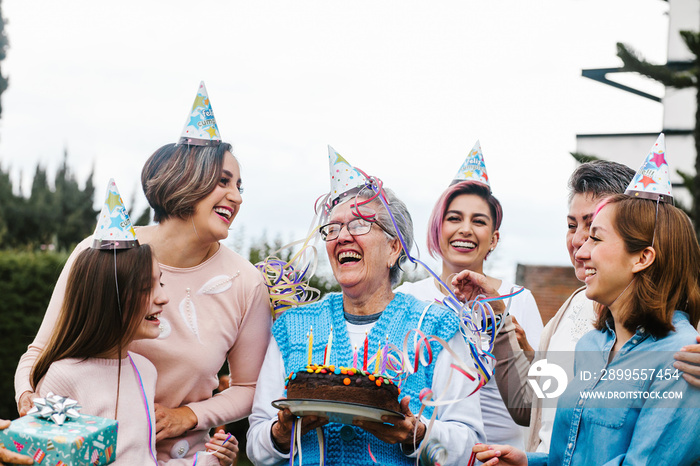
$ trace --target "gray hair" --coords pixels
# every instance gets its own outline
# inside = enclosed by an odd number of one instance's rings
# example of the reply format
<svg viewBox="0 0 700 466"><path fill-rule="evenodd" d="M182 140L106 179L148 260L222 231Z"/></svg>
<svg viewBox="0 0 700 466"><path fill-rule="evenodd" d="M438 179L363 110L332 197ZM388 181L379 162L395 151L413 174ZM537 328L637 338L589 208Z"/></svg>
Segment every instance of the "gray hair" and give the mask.
<svg viewBox="0 0 700 466"><path fill-rule="evenodd" d="M395 194L391 189L384 188L383 192L391 214L384 208L384 204L378 199L372 202L382 205L376 209L376 222L389 239L398 239L400 233L405 245L409 252L413 248L414 240L413 224L411 216L406 206ZM390 282L392 288L400 283L403 272L401 265L408 261L407 251L402 248L400 255L396 262L390 267ZM349 196L332 208L333 209L349 201L357 199L367 199L371 197L369 191L365 196L365 192L361 192L357 197L353 196ZM392 215L398 228L398 232L392 220Z"/></svg>
<svg viewBox="0 0 700 466"><path fill-rule="evenodd" d="M390 269L390 280L392 288L400 283L403 272L401 265L408 261L408 257L407 253L412 249L414 241L413 222L406 206L395 194L391 189L384 189L385 197L391 213L398 227L398 232L401 236L408 251L402 249L399 257ZM379 209L377 213L377 222L390 238L397 239L398 235L396 229L389 213L384 209Z"/></svg>
<svg viewBox="0 0 700 466"><path fill-rule="evenodd" d="M636 173L635 171L625 165L615 162L602 160L596 160L579 165L572 174L568 182L569 192L569 203L575 194L588 194L596 197L624 193L630 182Z"/></svg>

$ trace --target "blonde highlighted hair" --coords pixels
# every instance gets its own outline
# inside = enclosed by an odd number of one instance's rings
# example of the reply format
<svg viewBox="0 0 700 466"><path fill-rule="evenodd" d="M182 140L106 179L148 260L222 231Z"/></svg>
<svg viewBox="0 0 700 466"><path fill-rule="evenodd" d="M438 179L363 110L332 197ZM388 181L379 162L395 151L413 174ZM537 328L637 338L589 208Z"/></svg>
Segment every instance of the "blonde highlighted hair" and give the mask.
<svg viewBox="0 0 700 466"><path fill-rule="evenodd" d="M224 154L232 151L232 146L227 143L222 143L217 146L195 146L168 144L156 150L146 162L142 170L141 179L143 191L150 205L154 210L154 221L159 222L172 217L183 219L190 217L193 213L197 203L213 191L221 177Z"/></svg>

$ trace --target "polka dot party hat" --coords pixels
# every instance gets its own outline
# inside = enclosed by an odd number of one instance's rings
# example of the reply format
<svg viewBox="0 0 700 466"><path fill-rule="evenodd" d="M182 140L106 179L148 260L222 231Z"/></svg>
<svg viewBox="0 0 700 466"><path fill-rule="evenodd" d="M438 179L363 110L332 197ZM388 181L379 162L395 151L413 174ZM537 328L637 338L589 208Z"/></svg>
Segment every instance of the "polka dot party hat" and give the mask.
<svg viewBox="0 0 700 466"><path fill-rule="evenodd" d="M329 145L328 147L329 161L330 181L331 187L329 199L331 208L343 199L348 196L356 193L366 185L367 178L352 166L337 152Z"/></svg>
<svg viewBox="0 0 700 466"><path fill-rule="evenodd" d="M98 219L98 223L93 236L93 248L103 250L126 249L139 246L129 215L125 207L114 179L110 179L108 184L105 201L101 212Z"/></svg>
<svg viewBox="0 0 700 466"><path fill-rule="evenodd" d="M665 157L665 137L661 132L641 167L633 178L624 194L641 198L657 201L673 203L672 186L670 180L670 171L669 166Z"/></svg>
<svg viewBox="0 0 700 466"><path fill-rule="evenodd" d="M178 144L185 144L201 146L217 145L221 143L221 138L204 82L201 81L194 102L188 116Z"/></svg>
<svg viewBox="0 0 700 466"><path fill-rule="evenodd" d="M464 181L472 181L482 183L490 188L490 183L489 183L483 155L479 140L478 139L454 177L451 184L455 184Z"/></svg>

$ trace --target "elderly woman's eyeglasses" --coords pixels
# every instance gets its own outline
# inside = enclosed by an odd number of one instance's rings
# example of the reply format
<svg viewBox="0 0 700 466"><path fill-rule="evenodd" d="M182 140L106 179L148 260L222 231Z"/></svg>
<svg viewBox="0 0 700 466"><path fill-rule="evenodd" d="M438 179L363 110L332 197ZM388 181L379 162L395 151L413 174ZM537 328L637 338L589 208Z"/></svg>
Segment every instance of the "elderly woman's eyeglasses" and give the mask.
<svg viewBox="0 0 700 466"><path fill-rule="evenodd" d="M371 229L373 223L361 218L357 218L345 223L335 222L324 225L319 228L320 235L324 241L328 242L337 239L343 227L346 226L349 233L353 236L359 236L367 234Z"/></svg>

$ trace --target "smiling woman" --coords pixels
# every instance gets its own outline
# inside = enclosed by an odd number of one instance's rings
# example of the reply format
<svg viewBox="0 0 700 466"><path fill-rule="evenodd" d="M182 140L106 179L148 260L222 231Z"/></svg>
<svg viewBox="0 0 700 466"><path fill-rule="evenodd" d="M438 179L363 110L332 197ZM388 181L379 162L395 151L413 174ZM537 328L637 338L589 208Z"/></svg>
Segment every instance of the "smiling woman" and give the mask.
<svg viewBox="0 0 700 466"><path fill-rule="evenodd" d="M129 349L148 358L156 367L158 374L155 396L155 421L158 461L191 466L201 452L212 449L223 466L233 463L238 450L235 437L228 442L218 432L213 440L209 436L209 429L246 417L251 409L257 376L269 338L271 319L269 296L261 275L248 261L219 242L228 236L230 225L242 205L240 167L228 144L221 142L206 91L202 83L180 142L161 146L145 163L141 176L143 190L154 212L156 224L135 229L138 241L150 245L159 261L163 283L170 299L160 318L158 339L133 343ZM25 412L33 394L28 382L28 368L45 345L63 299L66 278L76 257L90 242L89 237L75 249L63 271L38 334L19 364L15 379L20 412ZM226 362L232 369L229 387L213 397L212 392L218 388L218 372ZM188 124L198 119L205 125Z"/></svg>
<svg viewBox="0 0 700 466"><path fill-rule="evenodd" d="M326 295L321 301L287 310L273 325L273 336L260 374L248 437L248 455L257 464L277 464L289 461L293 445L298 444L305 464L323 464L324 448L328 453L325 464L334 465L370 464L374 461L383 464L414 464L425 435L431 414L437 411L430 437L440 442L450 451L449 465L463 464L471 445L484 439L477 395L468 396L476 387L476 383L449 383L453 357L437 343L431 343L433 360L410 375L401 388L400 410L403 417L383 416L380 423L356 418L351 426L329 421L325 416L302 416L298 441L291 436L295 423L294 416L289 408L277 410L270 403L285 396L285 376L307 368L312 361L320 362L326 358L335 366L353 367L353 359L369 359L378 354L380 346L391 344L402 348L405 335L412 329L419 329L427 335L440 336L464 361L468 358L466 345L458 329L457 316L443 306L422 302L411 296L393 292L392 288L401 278L400 263L408 258L398 237L400 232L407 250L413 246L412 220L404 204L389 190L380 188L382 200L375 196L374 184L331 149L331 171L334 181L341 186L331 198L326 212L328 223L320 228L334 275L343 292ZM435 407L426 405L420 417L422 389L433 389L458 403ZM347 173L348 184L338 181L337 173ZM313 334L308 347L303 341L310 328ZM415 358L415 348L408 348L410 361ZM376 363L373 377L381 372L381 366ZM324 348L332 346L332 351L324 357Z"/></svg>
<svg viewBox="0 0 700 466"><path fill-rule="evenodd" d="M442 259L441 283L431 277L414 283L405 283L395 290L411 294L422 300L443 300L449 292L444 286L450 286L454 277L461 272L470 271L469 280L478 285L472 287L475 291L471 299L480 294L495 296L508 294L515 285L484 274L484 263L497 246L500 239L499 229L503 218L503 212L500 202L491 192L480 144L478 140L449 187L443 191L435 204L428 223L428 249L432 256ZM487 440L491 442L504 442L524 446L522 430L512 419L501 396L494 377L481 390L481 409ZM543 327L541 318L534 298L529 290L524 291L512 298L508 312L522 325L529 341L536 346Z"/></svg>

